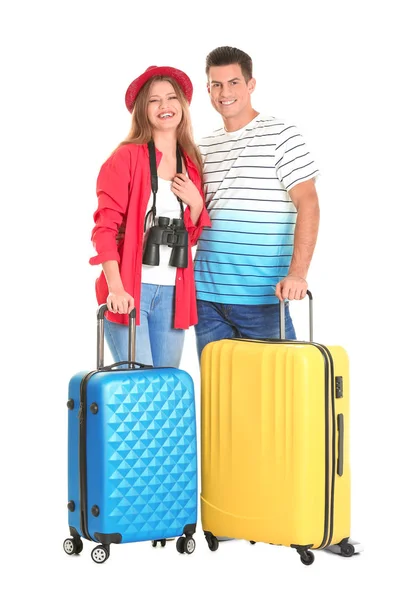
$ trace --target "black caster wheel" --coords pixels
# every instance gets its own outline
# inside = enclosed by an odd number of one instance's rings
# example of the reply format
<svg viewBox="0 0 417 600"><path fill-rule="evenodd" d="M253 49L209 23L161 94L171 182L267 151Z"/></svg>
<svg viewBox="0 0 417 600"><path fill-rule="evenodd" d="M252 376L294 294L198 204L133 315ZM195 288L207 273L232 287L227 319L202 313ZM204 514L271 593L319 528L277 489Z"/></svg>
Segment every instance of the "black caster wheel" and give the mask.
<svg viewBox="0 0 417 600"><path fill-rule="evenodd" d="M350 557L354 555L355 551L355 549L353 545L349 543L344 543L346 544L341 545L341 555L345 557Z"/></svg>
<svg viewBox="0 0 417 600"><path fill-rule="evenodd" d="M157 540L152 540L152 547L156 547L157 545Z"/></svg>
<svg viewBox="0 0 417 600"><path fill-rule="evenodd" d="M176 548L179 553L182 554L185 552L185 546L186 538L184 537L179 537L176 542Z"/></svg>
<svg viewBox="0 0 417 600"><path fill-rule="evenodd" d="M64 551L69 555L77 554L76 550L77 546L75 540L72 538L66 538L63 544Z"/></svg>
<svg viewBox="0 0 417 600"><path fill-rule="evenodd" d="M257 544L256 543L255 541L251 540L250 539L250 544L253 545Z"/></svg>
<svg viewBox="0 0 417 600"><path fill-rule="evenodd" d="M81 538L75 539L77 538L68 538L64 541L63 545L64 551L69 555L76 554L80 554L83 549L83 544Z"/></svg>
<svg viewBox="0 0 417 600"><path fill-rule="evenodd" d="M152 546L155 547L158 545L158 541L160 543L161 547L165 547L166 545L166 539L161 539L159 540L152 540Z"/></svg>
<svg viewBox="0 0 417 600"><path fill-rule="evenodd" d="M312 551L307 550L302 553L300 553L300 559L303 564L307 566L308 566L314 563L315 557Z"/></svg>
<svg viewBox="0 0 417 600"><path fill-rule="evenodd" d="M219 543L218 539L214 536L208 536L206 537L209 549L214 552L215 551L217 551L219 547Z"/></svg>
<svg viewBox="0 0 417 600"><path fill-rule="evenodd" d="M100 564L105 562L109 557L109 553L108 549L104 546L103 545L99 545L94 548L91 553L92 560L96 563Z"/></svg>
<svg viewBox="0 0 417 600"><path fill-rule="evenodd" d="M194 552L196 544L195 545L195 541L192 537L188 536L187 535L184 539L184 552L187 554L191 554Z"/></svg>

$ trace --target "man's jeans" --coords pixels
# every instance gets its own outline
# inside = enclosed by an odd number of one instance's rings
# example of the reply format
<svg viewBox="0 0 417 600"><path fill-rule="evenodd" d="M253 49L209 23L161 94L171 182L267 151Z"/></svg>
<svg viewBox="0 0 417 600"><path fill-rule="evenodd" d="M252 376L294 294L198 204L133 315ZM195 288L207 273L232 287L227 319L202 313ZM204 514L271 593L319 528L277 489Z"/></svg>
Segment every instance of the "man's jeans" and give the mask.
<svg viewBox="0 0 417 600"><path fill-rule="evenodd" d="M198 322L195 328L197 347L199 358L204 347L210 342L223 339L240 338L260 339L265 338L280 338L279 304L257 305L233 305L197 300ZM290 314L288 303L286 303L285 310L285 339L297 339Z"/></svg>
<svg viewBox="0 0 417 600"><path fill-rule="evenodd" d="M183 348L185 331L173 328L174 316L174 302L175 286L164 286L148 284L142 284L141 292L140 325L136 327L136 361L148 365L156 367L179 367ZM128 327L105 319L104 326L105 338L115 362L127 360L128 356Z"/></svg>

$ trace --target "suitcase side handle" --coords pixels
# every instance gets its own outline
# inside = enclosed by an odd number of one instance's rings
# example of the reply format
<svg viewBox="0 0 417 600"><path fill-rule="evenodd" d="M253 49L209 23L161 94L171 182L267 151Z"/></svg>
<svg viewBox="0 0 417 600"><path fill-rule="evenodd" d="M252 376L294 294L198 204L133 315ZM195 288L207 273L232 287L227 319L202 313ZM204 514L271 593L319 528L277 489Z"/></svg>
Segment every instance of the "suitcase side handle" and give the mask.
<svg viewBox="0 0 417 600"><path fill-rule="evenodd" d="M102 369L104 365L104 317L105 313L108 309L106 304L101 304L97 311L97 369ZM129 315L129 329L128 336L129 334L128 347L128 362L130 368L134 368L134 364L129 364L135 362L136 346L136 308L133 308Z"/></svg>
<svg viewBox="0 0 417 600"><path fill-rule="evenodd" d="M313 299L312 294L308 289L306 293L309 299L309 341L312 342L313 340ZM280 301L280 339L285 341L285 303Z"/></svg>
<svg viewBox="0 0 417 600"><path fill-rule="evenodd" d="M338 442L338 446L337 469L337 473L340 477L343 475L344 459L344 418L343 414L338 414L337 417Z"/></svg>

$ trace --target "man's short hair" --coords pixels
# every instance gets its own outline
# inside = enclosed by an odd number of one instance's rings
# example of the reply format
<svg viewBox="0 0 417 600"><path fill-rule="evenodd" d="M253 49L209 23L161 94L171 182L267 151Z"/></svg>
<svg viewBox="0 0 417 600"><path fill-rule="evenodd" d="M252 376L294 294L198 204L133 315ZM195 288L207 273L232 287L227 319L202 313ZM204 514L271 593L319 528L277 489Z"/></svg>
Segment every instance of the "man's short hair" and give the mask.
<svg viewBox="0 0 417 600"><path fill-rule="evenodd" d="M217 66L224 66L234 64L239 64L241 68L245 81L248 82L252 77L252 60L250 56L244 52L236 48L228 46L223 46L216 48L207 55L206 60L206 74L208 78L210 67Z"/></svg>

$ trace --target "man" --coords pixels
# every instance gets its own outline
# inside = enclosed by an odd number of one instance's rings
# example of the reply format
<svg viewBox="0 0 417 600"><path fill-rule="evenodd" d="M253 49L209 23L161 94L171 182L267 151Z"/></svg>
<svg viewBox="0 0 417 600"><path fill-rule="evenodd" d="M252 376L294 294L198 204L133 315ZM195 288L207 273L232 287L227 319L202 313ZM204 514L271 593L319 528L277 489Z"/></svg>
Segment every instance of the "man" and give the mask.
<svg viewBox="0 0 417 600"><path fill-rule="evenodd" d="M295 126L261 114L252 107L251 97L257 83L252 76L252 59L239 49L226 46L217 48L208 55L206 61L207 87L213 107L222 115L224 127L200 141L200 149L203 157L205 195L212 226L204 231L199 241L195 261L198 315L199 320L195 330L199 356L207 343L221 339L238 337L255 338L279 338L279 301L304 298L307 290L306 278L316 242L319 222L319 205L315 185L318 170L303 138ZM286 339L296 339L287 304L286 309Z"/></svg>

